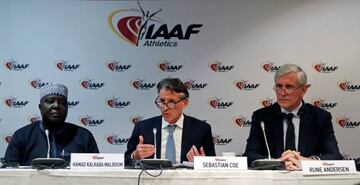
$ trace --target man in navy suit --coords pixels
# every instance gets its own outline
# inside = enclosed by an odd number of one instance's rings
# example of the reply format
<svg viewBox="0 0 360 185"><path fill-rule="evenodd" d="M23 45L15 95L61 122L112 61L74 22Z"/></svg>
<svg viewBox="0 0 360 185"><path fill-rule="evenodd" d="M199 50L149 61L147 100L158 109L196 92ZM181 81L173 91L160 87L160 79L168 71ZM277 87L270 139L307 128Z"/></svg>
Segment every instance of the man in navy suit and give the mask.
<svg viewBox="0 0 360 185"><path fill-rule="evenodd" d="M266 135L269 146L271 157L280 159L284 161L287 170L301 170L301 160L332 160L343 159L339 151L334 133L331 114L327 111L304 102L303 98L308 88L306 73L299 66L292 64L286 64L281 66L275 75L275 84L274 88L277 98L277 102L270 106L255 111L252 116L252 124L246 148L245 154L248 158L249 166L254 160L267 158L268 154L266 147L264 135L260 124L263 122Z"/></svg>
<svg viewBox="0 0 360 185"><path fill-rule="evenodd" d="M127 150L125 153L125 161L126 165L132 165L133 160L140 160L146 158L154 158L155 153L156 151L156 158L166 158L170 160L174 163L180 163L184 161L193 161L194 156L215 156L214 144L212 135L211 126L205 122L183 114L183 110L188 106L189 100L189 92L181 80L177 78L165 78L159 82L157 86L158 96L155 101L156 106L161 110L161 116L154 117L137 123L134 127L132 134L127 145ZM154 135L156 135L156 144L155 141Z"/></svg>

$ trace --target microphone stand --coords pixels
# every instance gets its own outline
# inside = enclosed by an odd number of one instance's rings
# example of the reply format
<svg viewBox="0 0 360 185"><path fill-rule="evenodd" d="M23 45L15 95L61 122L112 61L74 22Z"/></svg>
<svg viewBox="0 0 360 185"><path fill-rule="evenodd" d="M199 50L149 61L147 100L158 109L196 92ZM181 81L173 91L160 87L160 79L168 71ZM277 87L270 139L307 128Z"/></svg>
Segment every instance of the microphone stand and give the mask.
<svg viewBox="0 0 360 185"><path fill-rule="evenodd" d="M60 158L50 158L50 146L51 148L49 137L49 130L45 128L45 132L47 144L47 157L45 158L36 158L31 161L31 166L36 169L49 169L62 168L66 167L66 162L64 159Z"/></svg>
<svg viewBox="0 0 360 185"><path fill-rule="evenodd" d="M258 159L253 161L252 164L252 169L255 170L284 170L285 168L285 162L279 159L272 159L268 143L265 131L265 126L263 121L262 120L260 124L263 133L266 147L268 155L268 158L262 159Z"/></svg>

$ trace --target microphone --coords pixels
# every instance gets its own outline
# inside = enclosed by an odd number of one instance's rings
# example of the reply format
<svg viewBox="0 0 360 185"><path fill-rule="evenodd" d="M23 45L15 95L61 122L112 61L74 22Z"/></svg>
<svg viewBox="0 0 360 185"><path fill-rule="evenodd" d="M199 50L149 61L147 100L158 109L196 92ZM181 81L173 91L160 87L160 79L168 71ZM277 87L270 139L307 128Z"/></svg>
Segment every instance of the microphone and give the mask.
<svg viewBox="0 0 360 185"><path fill-rule="evenodd" d="M262 120L261 123L260 122L262 130L264 137L267 150L268 154L268 159L271 160L272 159L271 156L270 150L268 144L267 137L266 136L264 123Z"/></svg>
<svg viewBox="0 0 360 185"><path fill-rule="evenodd" d="M47 142L48 149L47 150L47 158L50 158L50 145L49 134L49 130L47 129L45 129L45 131Z"/></svg>
<svg viewBox="0 0 360 185"><path fill-rule="evenodd" d="M142 159L135 164L135 168L148 169L168 169L172 168L172 163L170 160L166 159L158 159L156 156L157 147L158 147L156 136L157 132L157 129L155 128L153 128L153 132L154 140L155 151L154 158L152 159Z"/></svg>
<svg viewBox="0 0 360 185"><path fill-rule="evenodd" d="M50 158L50 145L49 134L49 130L45 128L45 132L47 144L47 157L45 158L36 158L31 161L31 166L36 169L49 169L62 168L66 167L66 163L64 159L60 158Z"/></svg>
<svg viewBox="0 0 360 185"><path fill-rule="evenodd" d="M157 159L156 152L157 154L157 138L156 140L157 129L155 127L153 128L154 142L155 150L154 159Z"/></svg>
<svg viewBox="0 0 360 185"><path fill-rule="evenodd" d="M263 121L260 122L261 127L264 137L266 147L268 155L268 158L262 159L258 159L253 161L252 164L252 169L255 170L281 170L285 169L285 162L279 159L272 159L268 143L265 131L265 126Z"/></svg>

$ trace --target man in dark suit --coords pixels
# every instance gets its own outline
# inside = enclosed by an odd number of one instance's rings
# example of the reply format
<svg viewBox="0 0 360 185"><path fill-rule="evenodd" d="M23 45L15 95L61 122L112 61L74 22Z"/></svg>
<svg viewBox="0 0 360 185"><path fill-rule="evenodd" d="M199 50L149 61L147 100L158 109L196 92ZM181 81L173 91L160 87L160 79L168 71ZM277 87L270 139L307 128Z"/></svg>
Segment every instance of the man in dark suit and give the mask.
<svg viewBox="0 0 360 185"><path fill-rule="evenodd" d="M331 114L327 111L304 102L303 98L308 88L306 73L299 66L292 64L286 64L281 66L275 75L275 84L274 88L277 98L277 103L267 107L255 111L252 116L252 124L246 148L245 154L248 158L249 166L255 159L263 159L268 157L268 153L266 147L264 135L260 124L263 122L267 139L269 146L271 157L280 159L284 161L287 170L301 170L301 160L330 160L343 159L339 151L334 133Z"/></svg>
<svg viewBox="0 0 360 185"><path fill-rule="evenodd" d="M210 125L205 122L183 114L183 111L187 106L189 102L189 94L187 89L181 80L177 78L165 78L157 84L158 96L155 101L156 106L160 109L162 115L145 120L137 123L134 128L131 136L127 145L127 150L125 153L125 161L126 165L132 165L133 160L138 160L146 158L153 158L156 151L156 158L166 158L170 160L174 163L180 163L184 161L193 161L194 156L215 156L214 144ZM154 135L156 135L156 144L155 142Z"/></svg>

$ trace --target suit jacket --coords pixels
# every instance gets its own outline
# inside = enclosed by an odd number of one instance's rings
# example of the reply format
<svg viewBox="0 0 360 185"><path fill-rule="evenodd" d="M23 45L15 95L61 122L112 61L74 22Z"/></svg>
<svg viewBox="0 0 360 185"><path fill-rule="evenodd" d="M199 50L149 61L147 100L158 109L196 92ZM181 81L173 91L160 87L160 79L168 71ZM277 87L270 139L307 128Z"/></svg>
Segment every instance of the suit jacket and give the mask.
<svg viewBox="0 0 360 185"><path fill-rule="evenodd" d="M198 148L203 147L206 155L209 156L215 156L215 151L213 139L212 134L211 127L208 123L186 115L184 115L184 119L182 136L181 149L181 157L180 162L187 161L186 154L194 144ZM157 142L156 154L157 158L161 158L161 143L162 127L161 129L162 121L162 116L158 116L136 123L131 136L128 142L127 146L127 150L125 153L125 165L132 165L131 155L136 148L139 142L139 135L142 135L144 138L144 144L154 144L153 128L157 128L156 140ZM147 158L154 158L151 156Z"/></svg>
<svg viewBox="0 0 360 185"><path fill-rule="evenodd" d="M303 157L317 156L321 159L326 160L330 160L343 159L339 151L334 133L331 114L327 111L304 102L298 113L300 119L298 145L298 150ZM279 158L284 151L283 117L281 115L281 109L278 103L258 110L253 113L250 132L246 148L245 154L248 158L249 166L254 160L267 158L268 154L266 147L263 133L260 124L263 120L265 127L265 131L272 159L273 158Z"/></svg>

